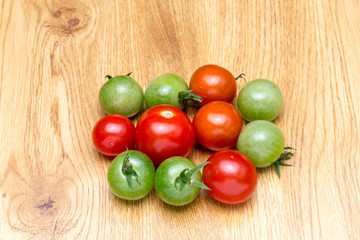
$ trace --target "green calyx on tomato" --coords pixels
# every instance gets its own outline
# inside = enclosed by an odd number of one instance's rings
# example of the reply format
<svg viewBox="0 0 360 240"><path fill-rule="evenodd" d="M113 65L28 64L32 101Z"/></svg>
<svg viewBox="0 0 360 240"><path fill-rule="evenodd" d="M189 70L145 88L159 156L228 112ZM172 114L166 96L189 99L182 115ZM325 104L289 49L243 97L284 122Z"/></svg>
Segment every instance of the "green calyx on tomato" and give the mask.
<svg viewBox="0 0 360 240"><path fill-rule="evenodd" d="M202 106L198 103L200 103L204 100L198 95L191 92L194 90L188 90L180 92L179 92L178 96L179 100L179 102L186 105L186 106L193 107L198 107ZM188 103L188 101L192 101L194 103L192 104Z"/></svg>
<svg viewBox="0 0 360 240"><path fill-rule="evenodd" d="M109 81L112 77L111 75L106 75L105 78L108 78ZM133 73L131 71L130 73L126 74L126 76L129 76Z"/></svg>
<svg viewBox="0 0 360 240"><path fill-rule="evenodd" d="M122 168L122 172L125 176L127 181L128 186L132 189L133 189L132 184L132 178L134 177L136 178L136 182L140 185L142 184L139 181L137 172L134 169L133 171L133 167L129 159L129 153L128 149L126 155L124 158Z"/></svg>
<svg viewBox="0 0 360 240"><path fill-rule="evenodd" d="M247 85L247 81L245 77L246 76L245 73L242 73L236 77L235 80L239 80L237 79L242 78L245 82Z"/></svg>
<svg viewBox="0 0 360 240"><path fill-rule="evenodd" d="M293 165L284 162L285 160L289 160L294 155L293 153L288 151L283 151L280 156L274 163L275 169L278 176L280 179L280 165L287 166L291 166ZM296 151L296 149L288 146L283 149L285 150L292 150Z"/></svg>
<svg viewBox="0 0 360 240"><path fill-rule="evenodd" d="M212 190L202 183L193 179L192 178L193 173L194 174L201 169L201 168L210 163L211 162L205 162L198 165L192 169L190 170L187 168L183 170L180 174L175 180L174 184L176 189L179 191L180 191L184 188L185 184L198 186L199 187L208 190Z"/></svg>

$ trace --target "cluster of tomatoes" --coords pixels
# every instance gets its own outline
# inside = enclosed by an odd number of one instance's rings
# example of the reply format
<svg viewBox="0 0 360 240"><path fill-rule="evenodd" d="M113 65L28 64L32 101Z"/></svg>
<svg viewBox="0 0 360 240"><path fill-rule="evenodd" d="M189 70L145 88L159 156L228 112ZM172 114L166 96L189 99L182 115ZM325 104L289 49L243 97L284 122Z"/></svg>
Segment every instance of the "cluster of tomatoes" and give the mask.
<svg viewBox="0 0 360 240"><path fill-rule="evenodd" d="M218 201L229 204L236 204L246 201L254 193L257 183L257 167L264 167L274 164L279 175L279 165L290 165L284 162L292 156L291 152L284 152L284 137L280 129L272 122L281 112L283 97L279 88L269 80L258 79L247 83L240 92L237 99L237 110L231 103L236 96L237 83L235 77L228 70L216 65L205 65L196 70L192 75L189 86L181 77L173 74L165 74L154 79L143 94L141 86L128 75L115 77L107 76L109 80L100 88L99 97L100 105L108 115L99 120L94 127L92 136L94 145L103 155L116 156L108 168L108 183L113 193L122 199L135 200L144 197L152 190L153 186L161 199L168 204L178 206L188 204L196 198L202 188ZM207 161L197 166L187 158L196 142L214 152ZM192 122L182 110L186 106L199 107ZM144 101L147 108L135 127L129 118L140 112ZM242 117L249 122L243 129L242 125Z"/></svg>

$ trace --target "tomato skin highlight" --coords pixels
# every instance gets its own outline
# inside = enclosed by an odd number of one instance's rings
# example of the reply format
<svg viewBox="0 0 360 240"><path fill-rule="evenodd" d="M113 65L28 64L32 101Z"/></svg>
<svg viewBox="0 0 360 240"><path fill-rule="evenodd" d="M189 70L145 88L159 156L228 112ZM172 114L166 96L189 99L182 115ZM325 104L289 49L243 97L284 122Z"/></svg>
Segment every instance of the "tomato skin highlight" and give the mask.
<svg viewBox="0 0 360 240"><path fill-rule="evenodd" d="M189 85L189 89L193 90L193 93L198 95L203 98L203 102L199 104L204 105L212 101L219 101L232 102L235 97L237 88L236 81L232 73L226 69L217 65L210 64L202 66L195 71L192 76Z"/></svg>
<svg viewBox="0 0 360 240"><path fill-rule="evenodd" d="M196 138L199 143L203 146L209 149L214 151L218 151L229 148L233 147L236 143L239 135L242 128L242 119L238 111L234 106L229 103L221 101L213 101L200 108L196 113L194 117L193 122L195 129Z"/></svg>
<svg viewBox="0 0 360 240"><path fill-rule="evenodd" d="M195 140L195 133L193 125L187 115L178 108L171 105L157 105L147 110L140 118L136 127L135 134L135 143L138 150L148 155L155 165L158 165L166 159L170 157L177 156L185 157L189 155L193 147Z"/></svg>
<svg viewBox="0 0 360 240"><path fill-rule="evenodd" d="M207 192L215 199L226 204L239 204L249 199L255 191L257 184L257 171L252 161L243 154L235 150L225 150L214 153L208 160L210 163L205 166L203 170L203 175L202 175L204 184L212 190Z"/></svg>
<svg viewBox="0 0 360 240"><path fill-rule="evenodd" d="M92 136L92 140L94 145L98 151L105 155L110 156L116 156L122 152L128 149L130 150L134 148L135 127L131 121L127 118L119 114L111 114L113 115L108 115L100 119L95 125L93 129Z"/></svg>

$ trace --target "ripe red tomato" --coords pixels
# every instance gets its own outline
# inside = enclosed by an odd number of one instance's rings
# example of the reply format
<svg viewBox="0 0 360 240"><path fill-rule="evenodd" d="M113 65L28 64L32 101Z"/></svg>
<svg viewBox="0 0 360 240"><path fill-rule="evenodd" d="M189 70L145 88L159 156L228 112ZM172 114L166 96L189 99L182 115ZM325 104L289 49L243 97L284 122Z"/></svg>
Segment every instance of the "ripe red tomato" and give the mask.
<svg viewBox="0 0 360 240"><path fill-rule="evenodd" d="M242 127L242 119L238 111L234 106L229 103L221 101L215 101L207 104L200 108L196 113L194 117L193 122L195 128L196 138L199 143L203 146L211 150L216 151L227 149L233 147L236 143Z"/></svg>
<svg viewBox="0 0 360 240"><path fill-rule="evenodd" d="M226 69L216 65L204 65L196 70L193 74L191 78L189 87L193 93L198 95L203 98L202 106L209 102L214 101L221 101L232 102L236 94L236 89L237 89L235 77L234 78L233 74Z"/></svg>
<svg viewBox="0 0 360 240"><path fill-rule="evenodd" d="M157 105L147 110L140 118L136 127L135 138L135 143L138 150L148 155L155 165L158 165L166 159L173 156L180 156L185 157L189 155L195 142L195 134L193 125L187 115L178 108L170 105Z"/></svg>
<svg viewBox="0 0 360 240"><path fill-rule="evenodd" d="M235 150L224 150L214 153L208 160L210 163L203 168L203 183L212 190L207 192L214 198L222 203L231 204L237 204L245 201L251 197L255 190L257 185L257 173L255 165L243 154Z"/></svg>
<svg viewBox="0 0 360 240"><path fill-rule="evenodd" d="M109 156L116 156L127 149L131 150L134 146L134 142L135 128L133 124L129 119L124 116L117 114L111 114L113 115L108 115L100 119L95 125L93 129L92 136L93 143L97 150L103 154Z"/></svg>

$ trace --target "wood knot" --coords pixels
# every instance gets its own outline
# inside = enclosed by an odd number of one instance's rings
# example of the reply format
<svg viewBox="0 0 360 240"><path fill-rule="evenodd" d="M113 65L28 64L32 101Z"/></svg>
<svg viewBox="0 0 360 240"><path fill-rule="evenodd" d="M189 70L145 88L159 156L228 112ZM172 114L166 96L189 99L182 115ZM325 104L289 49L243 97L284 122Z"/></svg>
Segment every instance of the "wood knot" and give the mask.
<svg viewBox="0 0 360 240"><path fill-rule="evenodd" d="M53 11L51 11L51 17L48 25L45 25L56 33L60 35L70 35L81 31L85 29L89 25L90 19L90 13L87 8L84 8L84 5L79 5L78 7L74 6L75 7L60 7Z"/></svg>
<svg viewBox="0 0 360 240"><path fill-rule="evenodd" d="M80 20L79 22L79 19L75 18L73 19L69 19L68 22L69 26L73 27L79 24Z"/></svg>
<svg viewBox="0 0 360 240"><path fill-rule="evenodd" d="M42 210L48 210L53 208L53 204L56 202L50 198L49 197L48 201L40 205L37 205L36 208L38 208Z"/></svg>

